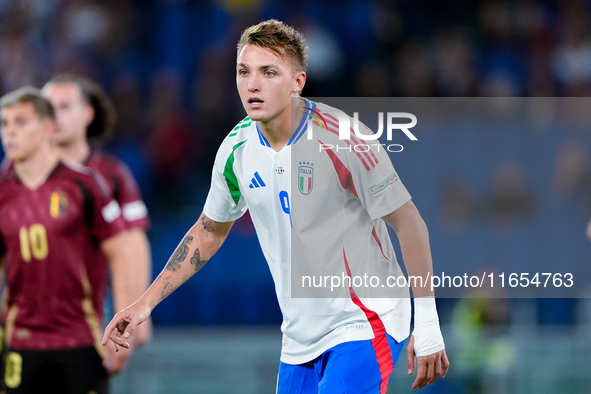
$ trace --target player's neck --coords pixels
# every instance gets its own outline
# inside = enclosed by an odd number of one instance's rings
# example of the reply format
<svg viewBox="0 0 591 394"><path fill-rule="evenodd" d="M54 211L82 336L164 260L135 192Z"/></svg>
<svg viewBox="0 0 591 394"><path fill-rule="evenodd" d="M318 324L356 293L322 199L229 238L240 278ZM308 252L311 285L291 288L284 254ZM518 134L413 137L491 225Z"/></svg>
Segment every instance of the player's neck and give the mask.
<svg viewBox="0 0 591 394"><path fill-rule="evenodd" d="M90 146L86 140L87 139L77 139L65 144L56 144L56 150L61 160L68 164L75 165L83 164L88 158L90 156L91 150Z"/></svg>
<svg viewBox="0 0 591 394"><path fill-rule="evenodd" d="M288 108L281 114L272 120L267 122L257 121L258 128L268 141L271 148L278 152L282 149L287 146L292 135L297 128L304 114L305 102L304 100L299 100L298 106L291 106Z"/></svg>
<svg viewBox="0 0 591 394"><path fill-rule="evenodd" d="M25 160L17 161L14 162L14 169L20 181L27 187L31 189L35 189L44 183L55 168L59 161L59 158L55 150L48 144L39 148L37 152Z"/></svg>

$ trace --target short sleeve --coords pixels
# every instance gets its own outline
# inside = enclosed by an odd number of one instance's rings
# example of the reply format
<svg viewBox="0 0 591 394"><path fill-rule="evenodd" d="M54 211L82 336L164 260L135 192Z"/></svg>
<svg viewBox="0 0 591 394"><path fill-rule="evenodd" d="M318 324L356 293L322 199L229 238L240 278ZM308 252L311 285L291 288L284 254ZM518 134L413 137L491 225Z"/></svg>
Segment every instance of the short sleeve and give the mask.
<svg viewBox="0 0 591 394"><path fill-rule="evenodd" d="M223 146L218 151L213 168L210 189L205 203L204 210L205 215L211 219L218 222L230 222L238 219L246 212L247 208L246 202L241 192L240 187L233 168L233 160L230 159L230 155L222 154Z"/></svg>
<svg viewBox="0 0 591 394"><path fill-rule="evenodd" d="M148 229L150 225L147 208L143 200L138 186L136 181L128 167L122 161L117 161L117 165L115 169L114 174L116 184L115 197L121 208L122 216L129 228L138 227Z"/></svg>
<svg viewBox="0 0 591 394"><path fill-rule="evenodd" d="M373 143L369 142L358 144L357 151L346 152L348 164L359 199L373 220L380 218L393 212L409 201L411 197L395 170L385 147L377 142Z"/></svg>
<svg viewBox="0 0 591 394"><path fill-rule="evenodd" d="M121 209L117 201L108 196L104 189L100 186L98 178L93 176L89 178L88 187L88 191L91 195L91 199L85 198L86 204L93 204L86 209L93 209L90 226L92 235L100 241L102 241L118 234L125 229L125 223L121 215Z"/></svg>

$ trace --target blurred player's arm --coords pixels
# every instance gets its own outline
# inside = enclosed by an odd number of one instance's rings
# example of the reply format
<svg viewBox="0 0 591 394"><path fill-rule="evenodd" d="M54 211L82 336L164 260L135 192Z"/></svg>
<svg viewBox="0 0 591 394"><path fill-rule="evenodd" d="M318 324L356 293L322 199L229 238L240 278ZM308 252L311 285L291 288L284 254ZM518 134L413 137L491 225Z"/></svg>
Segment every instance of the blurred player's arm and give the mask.
<svg viewBox="0 0 591 394"><path fill-rule="evenodd" d="M146 291L151 281L151 275L152 269L150 244L147 236L145 232L142 228L136 227L126 231L129 240L128 241L133 258L133 266L134 274L137 279L136 283L137 285L135 292L138 299Z"/></svg>
<svg viewBox="0 0 591 394"><path fill-rule="evenodd" d="M221 223L213 221L203 214L191 228L178 246L162 271L139 300L115 315L105 330L103 338L103 345L106 345L110 338L115 344L115 349L119 346L129 348L129 339L138 325L147 319L155 307L163 300L204 266L207 261L217 252L226 238L234 222Z"/></svg>
<svg viewBox="0 0 591 394"><path fill-rule="evenodd" d="M587 225L586 232L586 234L589 240L591 240L591 219L590 219Z"/></svg>
<svg viewBox="0 0 591 394"><path fill-rule="evenodd" d="M132 256L133 273L136 279L134 282L136 287L134 294L134 300L139 299L147 289L150 284L152 276L152 264L150 244L145 231L139 227L135 227L127 230L128 241ZM141 346L149 342L152 334L152 328L151 319L147 319L138 329L134 336L134 345Z"/></svg>
<svg viewBox="0 0 591 394"><path fill-rule="evenodd" d="M133 276L133 263L134 259L131 258L131 251L128 244L128 238L126 232L121 232L104 240L100 244L100 248L109 261L111 276L114 306L114 310L121 310L136 299L136 295L133 286L129 286L129 278ZM129 351L115 353L108 350L103 356L103 364L107 370L111 375L121 372L125 365L130 354Z"/></svg>
<svg viewBox="0 0 591 394"><path fill-rule="evenodd" d="M127 242L128 240L125 231L104 240L100 243L100 248L108 260L111 273L111 277L114 302L114 309L118 311L122 310L136 299L134 286L129 286L129 278L134 276L132 271L133 269L133 260L131 256L131 251Z"/></svg>
<svg viewBox="0 0 591 394"><path fill-rule="evenodd" d="M430 248L428 230L425 223L413 202L409 201L397 210L381 218L394 229L398 237L405 266L409 276L422 277L423 281L415 281L424 284L413 288L415 302L414 329L407 347L408 357L408 374L413 375L415 368L415 355L417 366L417 376L411 388L421 388L434 382L439 376L444 377L449 369L449 362L444 348L444 344L440 329L435 303L434 294L427 282L428 276L433 276L432 259Z"/></svg>

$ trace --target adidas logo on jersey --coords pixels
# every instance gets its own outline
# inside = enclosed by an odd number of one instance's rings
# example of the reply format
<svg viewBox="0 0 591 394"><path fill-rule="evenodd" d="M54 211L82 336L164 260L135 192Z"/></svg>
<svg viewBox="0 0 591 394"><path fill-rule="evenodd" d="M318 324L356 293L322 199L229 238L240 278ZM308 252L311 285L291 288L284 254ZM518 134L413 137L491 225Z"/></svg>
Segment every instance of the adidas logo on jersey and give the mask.
<svg viewBox="0 0 591 394"><path fill-rule="evenodd" d="M256 188L265 187L266 185L263 181L258 172L255 172L253 177L249 186L249 188Z"/></svg>

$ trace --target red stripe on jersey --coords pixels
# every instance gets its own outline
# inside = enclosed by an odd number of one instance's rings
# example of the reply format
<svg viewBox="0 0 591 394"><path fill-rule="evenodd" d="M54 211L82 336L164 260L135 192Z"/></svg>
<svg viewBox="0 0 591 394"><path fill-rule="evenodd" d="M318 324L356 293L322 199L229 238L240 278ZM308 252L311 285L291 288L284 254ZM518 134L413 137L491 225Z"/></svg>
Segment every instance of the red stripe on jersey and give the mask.
<svg viewBox="0 0 591 394"><path fill-rule="evenodd" d="M364 155L367 159L373 168L378 163L377 160L371 151L371 149L368 150L372 153L373 158L374 156L375 163L372 161L367 152L363 152ZM355 144L357 145L361 145L361 141L357 139L356 135L353 129L353 128L350 127L351 137ZM328 117L334 121L330 122L332 121L327 121L328 124L330 124L335 127L338 128L337 122L338 122L336 118L333 116L329 114L324 114ZM369 145L364 141L363 141L363 145Z"/></svg>
<svg viewBox="0 0 591 394"><path fill-rule="evenodd" d="M346 167L336 155L335 153L330 150L325 150L331 160L336 171L341 185L345 189L350 188L353 194L357 198L359 198L350 172ZM324 145L320 140L317 141Z"/></svg>
<svg viewBox="0 0 591 394"><path fill-rule="evenodd" d="M385 255L383 251L381 243L379 239L375 230L375 227L372 227L372 233L371 233L379 248L382 254L386 260L390 261Z"/></svg>
<svg viewBox="0 0 591 394"><path fill-rule="evenodd" d="M357 145L361 144L362 141L364 145L368 145L369 146L364 140L360 139L358 140L359 137L356 136L355 132L351 126L350 130L352 138ZM377 164L377 160L371 149L369 149L375 161L375 164L371 159L367 151L364 151L363 153L372 166L372 169Z"/></svg>
<svg viewBox="0 0 591 394"><path fill-rule="evenodd" d="M358 145L362 145L355 135L354 130L350 127L351 133L351 137L353 140L356 146ZM376 166L375 165L372 161L367 152L364 151L363 154L369 162L372 167L372 168ZM327 121L327 123L333 126L339 128L336 124L336 119L335 122ZM356 152L358 157L363 161L364 160L360 154L358 153L360 152L354 151ZM370 169L366 165L368 172ZM347 141L348 144L351 145L348 140ZM364 141L363 145L367 145ZM371 152L371 149L368 150ZM338 132L335 133L338 134ZM372 154L373 156L373 151ZM377 159L376 162L377 164Z"/></svg>
<svg viewBox="0 0 591 394"><path fill-rule="evenodd" d="M385 394L386 392L389 378L393 371L394 367L391 351L386 335L385 327L378 314L374 311L366 307L357 296L352 286L349 287L352 302L362 310L366 316L374 334L374 338L371 340L379 367L381 377L380 394ZM343 249L343 256L346 270L351 284L352 282L352 276L344 248Z"/></svg>
<svg viewBox="0 0 591 394"><path fill-rule="evenodd" d="M377 158L373 152L373 150L371 150L369 151L374 159L375 163L377 164L379 163L377 159ZM373 133L363 122L359 122L371 133Z"/></svg>
<svg viewBox="0 0 591 394"><path fill-rule="evenodd" d="M364 140L360 139L358 140L359 137L357 137L353 128L351 127L350 126L350 130L352 138L356 144L356 145L360 145L362 141L363 143L363 145L367 145L369 146ZM377 163L377 159L375 164L369 156L368 152L364 151L363 153L372 166L373 169ZM368 150L371 151L371 149ZM375 155L374 158L375 160Z"/></svg>
<svg viewBox="0 0 591 394"><path fill-rule="evenodd" d="M353 152L356 154L359 159L363 164L367 171L370 171L370 169L367 163L360 154L359 152L355 151L355 149L353 149ZM328 131L338 136L339 132L334 129L328 128ZM351 143L347 140L345 140L348 146L352 147ZM329 121L326 123L330 124L334 126L334 123L333 123Z"/></svg>
<svg viewBox="0 0 591 394"><path fill-rule="evenodd" d="M363 165L368 172L370 169L366 162L360 154L354 148L353 150L359 159L363 164ZM327 130L334 134L338 136L339 134L339 132L334 129L331 129L331 128L327 126L328 128ZM347 140L345 140L346 144L352 147L351 143ZM326 122L334 126L334 123L330 122Z"/></svg>

